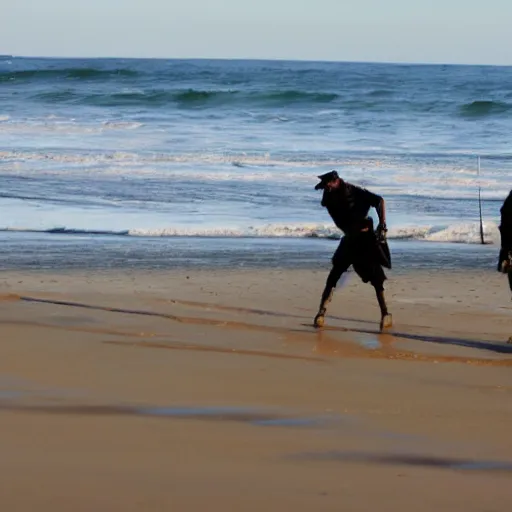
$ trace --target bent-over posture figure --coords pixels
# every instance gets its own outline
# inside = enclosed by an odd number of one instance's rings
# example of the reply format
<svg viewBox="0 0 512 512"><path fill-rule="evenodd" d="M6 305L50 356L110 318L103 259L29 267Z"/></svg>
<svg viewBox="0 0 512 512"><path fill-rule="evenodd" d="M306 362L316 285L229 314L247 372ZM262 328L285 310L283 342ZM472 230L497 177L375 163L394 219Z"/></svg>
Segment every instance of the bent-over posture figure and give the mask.
<svg viewBox="0 0 512 512"><path fill-rule="evenodd" d="M383 198L363 188L351 184L341 179L336 171L332 171L326 174L319 176L320 182L315 186L315 190L323 189L323 195L321 203L327 210L336 225L344 234L337 249L332 257L332 268L328 276L318 312L314 320L315 327L323 327L327 304L331 301L334 290L341 276L352 266L364 283L370 282L375 290L381 313L380 330L392 327L392 316L388 311L384 295L384 282L386 278L382 265L391 268L391 260L385 237L387 231L386 224L385 203ZM373 227L373 220L368 215L371 206L376 209L379 219L379 224L375 233Z"/></svg>

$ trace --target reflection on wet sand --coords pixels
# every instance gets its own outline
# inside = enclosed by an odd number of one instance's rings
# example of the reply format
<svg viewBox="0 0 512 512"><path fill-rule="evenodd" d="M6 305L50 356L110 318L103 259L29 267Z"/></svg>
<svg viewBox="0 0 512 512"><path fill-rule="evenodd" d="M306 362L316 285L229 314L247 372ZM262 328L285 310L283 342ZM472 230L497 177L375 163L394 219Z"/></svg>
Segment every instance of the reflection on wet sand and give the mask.
<svg viewBox="0 0 512 512"><path fill-rule="evenodd" d="M19 404L12 402L0 402L0 411L70 415L117 416L135 416L161 418L214 421L223 422L240 422L259 426L292 427L324 427L337 424L341 421L341 417L337 415L314 416L310 417L285 415L274 412L266 412L248 408L212 407L161 407L117 405L83 405Z"/></svg>
<svg viewBox="0 0 512 512"><path fill-rule="evenodd" d="M252 408L224 407L168 407L150 406L71 404L73 405L37 404L21 404L13 401L22 397L24 392L7 394L3 397L11 400L0 402L0 411L15 413L105 417L120 416L127 416L179 420L186 420L241 423L253 426L310 429L336 427L355 428L352 418L333 414L314 416L300 416L264 411ZM512 472L512 462L506 461L463 459L417 454L395 453L377 453L332 450L324 452L311 452L295 454L284 458L298 462L316 462L363 463L383 465L400 465L464 471L481 471ZM383 431L373 432L377 437L387 434ZM407 437L400 434L396 437Z"/></svg>
<svg viewBox="0 0 512 512"><path fill-rule="evenodd" d="M424 455L395 453L377 454L364 452L336 451L328 451L330 452L312 453L306 453L293 456L293 460L316 461L355 462L369 463L383 465L398 465L428 467L446 469L469 471L495 471L512 472L512 462L508 461L502 461L462 459L437 457Z"/></svg>
<svg viewBox="0 0 512 512"><path fill-rule="evenodd" d="M403 338L390 334L374 334L357 332L354 336L344 336L343 343L326 332L318 331L314 351L327 356L361 358L386 359L421 362L444 363L461 363L471 365L483 366L504 367L512 366L512 359L489 359L472 357L423 354L393 347L393 343ZM373 347L368 350L368 346Z"/></svg>

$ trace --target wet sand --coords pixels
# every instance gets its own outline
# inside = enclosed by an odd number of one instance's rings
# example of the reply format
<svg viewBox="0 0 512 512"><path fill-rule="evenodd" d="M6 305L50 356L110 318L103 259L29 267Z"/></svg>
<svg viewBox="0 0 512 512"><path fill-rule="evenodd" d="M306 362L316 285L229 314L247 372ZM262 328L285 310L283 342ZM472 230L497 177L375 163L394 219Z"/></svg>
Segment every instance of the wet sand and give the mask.
<svg viewBox="0 0 512 512"><path fill-rule="evenodd" d="M2 422L0 500L3 510L146 511L175 510L385 510L508 511L512 502L512 345L505 342L512 333L512 304L504 277L492 271L475 274L428 272L391 276L386 292L395 327L386 334L378 334L378 308L371 288L352 275L336 293L322 331L311 326L326 275L324 271L216 271L186 272L16 273L4 273L0 282L0 418Z"/></svg>

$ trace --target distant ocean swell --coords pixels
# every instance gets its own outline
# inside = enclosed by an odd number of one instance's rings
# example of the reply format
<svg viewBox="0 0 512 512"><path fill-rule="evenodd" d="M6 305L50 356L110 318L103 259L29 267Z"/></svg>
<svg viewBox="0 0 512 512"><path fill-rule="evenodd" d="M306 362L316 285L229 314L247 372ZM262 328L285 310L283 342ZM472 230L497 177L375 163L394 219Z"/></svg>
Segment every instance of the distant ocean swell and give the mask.
<svg viewBox="0 0 512 512"><path fill-rule="evenodd" d="M283 107L295 105L299 103L311 104L332 102L338 98L338 94L333 93L313 92L296 90L268 91L214 90L205 90L185 89L169 90L163 89L141 90L137 87L135 89L112 93L105 93L91 94L69 89L38 93L31 98L34 100L50 104L57 103L67 103L108 107L136 106L157 107L173 104L178 107L210 107L235 105L256 105L262 107Z"/></svg>
<svg viewBox="0 0 512 512"><path fill-rule="evenodd" d="M179 227L173 227L157 229L98 230L78 229L63 227L57 227L46 229L0 228L0 232L26 232L71 235L96 235L146 237L191 237L195 238L204 237L227 238L319 238L338 239L342 236L340 231L331 225L321 224L314 225L306 224L270 224L257 227L241 228L213 227L209 228ZM470 222L443 226L412 226L395 229L391 228L388 233L388 240L420 240L436 242L475 244L480 243L480 227L478 223ZM499 235L498 226L492 222L484 222L484 238L486 243L494 244L499 243Z"/></svg>
<svg viewBox="0 0 512 512"><path fill-rule="evenodd" d="M69 68L22 70L14 71L0 72L0 83L5 82L10 82L14 81L23 82L31 81L31 82L63 79L74 80L88 80L97 79L99 80L111 78L130 77L135 77L139 76L139 72L127 68L107 69L100 69L89 67L78 67L74 68Z"/></svg>
<svg viewBox="0 0 512 512"><path fill-rule="evenodd" d="M254 107L265 108L281 108L329 104L343 111L355 111L379 113L393 113L408 112L445 114L465 118L474 118L500 116L512 111L512 103L484 100L455 105L438 100L416 102L409 100L388 98L379 91L364 93L357 97L352 93L345 95L343 93L301 90L265 90L257 91L229 89L225 90L168 89L132 90L127 87L127 91L93 94L70 89L46 91L33 95L30 99L47 104L62 103L103 107L128 107L132 106L154 108L173 105L178 108Z"/></svg>
<svg viewBox="0 0 512 512"><path fill-rule="evenodd" d="M510 90L499 86L508 82L498 80L494 73L487 70L478 77L464 78L463 71L471 75L472 69L456 69L450 75L442 68L412 68L405 66L333 65L304 64L254 63L247 62L237 65L219 62L124 60L63 60L21 59L9 56L0 56L0 87L18 87L23 93L23 97L45 104L59 103L105 107L139 106L148 108L174 104L178 108L211 108L227 106L253 106L279 108L325 104L350 112L446 114L465 119L503 116L512 111ZM95 93L91 93L90 82L94 82Z"/></svg>

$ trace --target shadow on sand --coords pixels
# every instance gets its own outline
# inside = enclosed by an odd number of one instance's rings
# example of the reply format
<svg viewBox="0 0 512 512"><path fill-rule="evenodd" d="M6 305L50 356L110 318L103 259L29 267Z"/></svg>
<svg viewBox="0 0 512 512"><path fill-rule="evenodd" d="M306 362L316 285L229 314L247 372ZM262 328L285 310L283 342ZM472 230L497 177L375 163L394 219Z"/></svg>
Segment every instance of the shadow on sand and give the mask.
<svg viewBox="0 0 512 512"><path fill-rule="evenodd" d="M448 337L419 334L411 334L403 332L389 331L384 334L398 338L436 344L452 345L504 354L512 354L512 344L481 340L475 340L457 337ZM136 315L156 317L181 322L185 321L190 322L195 320L199 323L203 323L202 319L185 318L175 315L146 310L116 308L87 304L76 302L20 296L19 301L42 303L57 305ZM305 318L298 315L279 313L274 311L254 310L243 308L211 305L202 303L194 303L190 302L186 304L195 304L199 306L216 308L220 310L227 310L265 315L298 318ZM358 333L375 336L381 335L380 330L364 329L329 328L333 330ZM255 324L244 324L233 322L242 327L246 325L255 329L284 331L293 329L276 328L265 326L259 326ZM301 323L302 326L312 328L312 324ZM210 321L217 324L221 321ZM181 301L173 301L179 303Z"/></svg>

